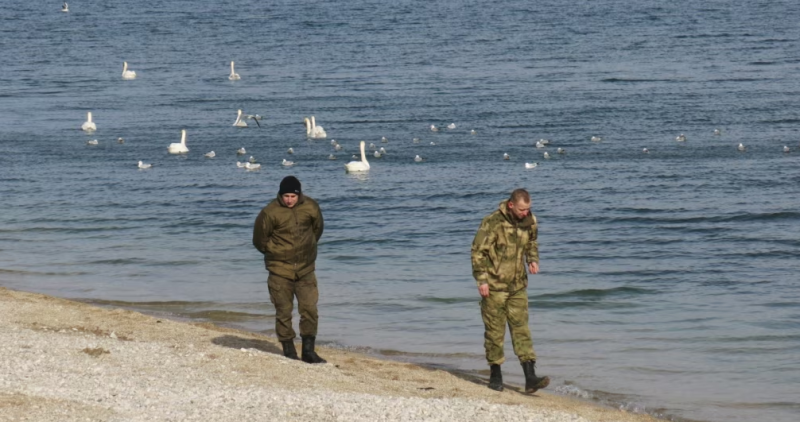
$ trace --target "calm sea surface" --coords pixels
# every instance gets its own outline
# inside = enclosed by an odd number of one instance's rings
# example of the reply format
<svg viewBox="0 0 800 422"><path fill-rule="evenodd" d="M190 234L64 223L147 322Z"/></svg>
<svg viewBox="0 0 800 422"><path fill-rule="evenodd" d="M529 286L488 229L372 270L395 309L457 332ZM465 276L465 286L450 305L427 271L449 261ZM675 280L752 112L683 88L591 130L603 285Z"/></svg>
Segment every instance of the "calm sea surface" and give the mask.
<svg viewBox="0 0 800 422"><path fill-rule="evenodd" d="M286 175L298 175L306 193L320 202L327 222L319 254L320 342L405 360L484 374L483 331L469 259L470 244L481 219L516 187L528 188L540 223L541 274L530 277L531 319L540 373L552 376L554 390L674 419L796 422L800 411L800 9L796 1L448 1L111 1L73 2L70 13L60 13L60 2L6 2L0 25L0 285L193 320L207 320L271 334L274 322L261 255L251 245L252 222ZM342 169L362 139L388 151L366 175L347 175ZM313 114L329 138L307 141L302 120ZM233 128L237 109L264 116L260 127ZM168 155L166 145L179 141L181 128L187 130L188 155ZM504 369L512 383L523 381L509 345ZM260 171L245 171L234 164L252 155L263 165ZM79 129L91 110L98 130L89 136ZM139 75L133 82L120 79L123 60ZM242 80L227 80L231 59ZM552 140L546 149L533 147L539 138ZM329 139L337 139L346 149L335 153ZM292 169L279 165L284 158L297 162ZM537 169L525 170L524 162L539 162ZM154 167L138 170L139 159Z"/></svg>

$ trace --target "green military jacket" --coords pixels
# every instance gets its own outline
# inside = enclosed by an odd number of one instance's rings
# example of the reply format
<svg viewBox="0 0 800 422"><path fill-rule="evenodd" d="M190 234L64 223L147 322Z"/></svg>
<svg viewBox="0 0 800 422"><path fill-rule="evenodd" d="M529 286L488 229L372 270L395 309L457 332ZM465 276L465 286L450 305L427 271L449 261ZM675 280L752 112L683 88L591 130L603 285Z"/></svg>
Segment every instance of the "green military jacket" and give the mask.
<svg viewBox="0 0 800 422"><path fill-rule="evenodd" d="M301 195L296 205L292 208L287 207L279 196L262 209L256 219L253 234L253 244L264 256L265 267L269 272L288 279L294 280L304 276L315 270L315 262L317 255L317 243L323 232L324 223L321 211L317 202L309 197Z"/></svg>
<svg viewBox="0 0 800 422"><path fill-rule="evenodd" d="M513 292L527 287L527 272L526 263L539 261L537 240L538 228L535 216L530 214L518 222L509 211L506 200L499 203L499 209L483 219L472 244L471 253L473 276L479 286L483 284L488 284L491 291L502 291Z"/></svg>

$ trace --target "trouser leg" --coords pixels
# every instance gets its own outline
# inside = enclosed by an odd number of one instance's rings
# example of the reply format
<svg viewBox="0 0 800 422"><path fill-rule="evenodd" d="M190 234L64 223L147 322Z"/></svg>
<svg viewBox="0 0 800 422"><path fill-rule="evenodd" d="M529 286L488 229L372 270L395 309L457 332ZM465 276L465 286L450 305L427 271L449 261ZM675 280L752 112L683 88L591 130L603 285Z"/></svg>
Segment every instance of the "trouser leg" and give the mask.
<svg viewBox="0 0 800 422"><path fill-rule="evenodd" d="M511 336L514 352L521 362L532 361L536 361L536 355L533 348L532 338L529 327L528 298L525 288L510 294L506 303L509 331Z"/></svg>
<svg viewBox="0 0 800 422"><path fill-rule="evenodd" d="M508 293L504 292L496 292L490 291L489 296L481 300L481 313L485 328L485 340L484 344L485 348L487 362L491 365L501 365L504 361L504 342L505 328L507 319L506 304Z"/></svg>
<svg viewBox="0 0 800 422"><path fill-rule="evenodd" d="M318 312L317 305L319 296L317 282L314 271L296 281L295 292L297 297L300 320L299 327L301 336L316 336L318 325Z"/></svg>
<svg viewBox="0 0 800 422"><path fill-rule="evenodd" d="M268 285L271 301L276 309L275 328L279 341L289 341L295 338L296 334L292 327L292 316L295 286L295 282L277 275L270 273L268 279Z"/></svg>

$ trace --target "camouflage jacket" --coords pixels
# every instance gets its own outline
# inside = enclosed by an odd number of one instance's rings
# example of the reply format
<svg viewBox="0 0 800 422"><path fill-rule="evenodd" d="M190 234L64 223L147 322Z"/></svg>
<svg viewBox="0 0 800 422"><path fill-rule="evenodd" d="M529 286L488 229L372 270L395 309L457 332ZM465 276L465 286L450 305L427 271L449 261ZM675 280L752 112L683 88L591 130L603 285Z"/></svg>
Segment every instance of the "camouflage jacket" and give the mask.
<svg viewBox="0 0 800 422"><path fill-rule="evenodd" d="M315 262L317 255L317 243L323 232L324 224L322 214L317 202L308 196L300 195L298 203L292 208L287 207L279 196L262 209L255 221L253 235L253 244L264 256L265 267L268 271L282 277L292 280L302 277L315 270Z"/></svg>
<svg viewBox="0 0 800 422"><path fill-rule="evenodd" d="M526 263L539 261L537 240L538 228L535 216L531 213L521 221L517 221L508 209L506 200L499 203L499 209L483 219L472 244L471 255L473 274L478 286L488 284L491 291L504 291L513 292L527 287L527 272Z"/></svg>

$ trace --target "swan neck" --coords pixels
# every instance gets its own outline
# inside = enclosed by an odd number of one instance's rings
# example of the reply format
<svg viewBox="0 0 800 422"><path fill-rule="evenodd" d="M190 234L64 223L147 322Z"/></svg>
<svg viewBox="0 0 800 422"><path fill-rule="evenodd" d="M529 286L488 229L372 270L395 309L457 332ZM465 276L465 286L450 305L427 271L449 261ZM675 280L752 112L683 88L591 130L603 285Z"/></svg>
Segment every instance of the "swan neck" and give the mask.
<svg viewBox="0 0 800 422"><path fill-rule="evenodd" d="M311 129L312 131L315 130L316 126L315 121L315 117L313 116L311 116Z"/></svg>
<svg viewBox="0 0 800 422"><path fill-rule="evenodd" d="M367 161L365 151L365 142L363 141L362 140L360 144L361 156L361 160L363 163L367 163Z"/></svg>
<svg viewBox="0 0 800 422"><path fill-rule="evenodd" d="M181 144L184 145L186 144L186 131L184 130L182 130L181 140Z"/></svg>
<svg viewBox="0 0 800 422"><path fill-rule="evenodd" d="M93 113L89 112L87 114L87 120L88 122L92 122L92 114Z"/></svg>
<svg viewBox="0 0 800 422"><path fill-rule="evenodd" d="M230 65L231 69L231 72L233 75L234 71L234 63L232 60Z"/></svg>
<svg viewBox="0 0 800 422"><path fill-rule="evenodd" d="M307 135L311 133L311 124L309 119L308 118L304 118L305 126L306 124Z"/></svg>
<svg viewBox="0 0 800 422"><path fill-rule="evenodd" d="M124 62L123 65L123 73L127 71L127 66L128 68L127 62Z"/></svg>

